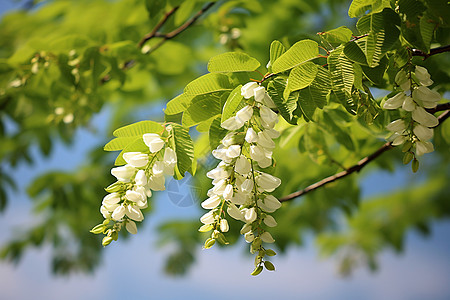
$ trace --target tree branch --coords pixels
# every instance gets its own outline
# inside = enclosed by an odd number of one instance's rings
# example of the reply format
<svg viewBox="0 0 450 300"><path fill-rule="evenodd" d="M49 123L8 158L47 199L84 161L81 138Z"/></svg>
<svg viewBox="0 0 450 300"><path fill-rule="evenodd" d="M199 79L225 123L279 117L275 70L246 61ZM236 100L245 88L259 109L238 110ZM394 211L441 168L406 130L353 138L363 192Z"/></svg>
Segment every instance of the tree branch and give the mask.
<svg viewBox="0 0 450 300"><path fill-rule="evenodd" d="M142 48L145 43L149 40L153 38L157 33L160 28L166 23L170 16L176 12L178 10L179 6L177 6L173 8L173 9L166 13L165 14L161 21L157 24L155 26L150 33L146 34L141 40L138 44L138 48Z"/></svg>
<svg viewBox="0 0 450 300"><path fill-rule="evenodd" d="M428 53L423 52L422 50L416 49L411 49L411 52L412 56L420 56L424 57L424 60L433 55L446 52L450 52L450 45L445 45L447 46L443 46L436 48L430 49L430 52Z"/></svg>
<svg viewBox="0 0 450 300"><path fill-rule="evenodd" d="M319 181L303 189L285 196L279 199L282 202L291 200L298 197L302 196L323 186L327 184L335 181L345 177L355 172L359 172L362 168L385 152L393 148L392 142L387 142L382 146L374 152L368 156L362 159L356 164L352 166L346 170L333 175ZM446 110L438 117L439 123L436 127L443 123L450 115L450 111L449 109L450 103L445 103L437 106L434 110L439 111Z"/></svg>

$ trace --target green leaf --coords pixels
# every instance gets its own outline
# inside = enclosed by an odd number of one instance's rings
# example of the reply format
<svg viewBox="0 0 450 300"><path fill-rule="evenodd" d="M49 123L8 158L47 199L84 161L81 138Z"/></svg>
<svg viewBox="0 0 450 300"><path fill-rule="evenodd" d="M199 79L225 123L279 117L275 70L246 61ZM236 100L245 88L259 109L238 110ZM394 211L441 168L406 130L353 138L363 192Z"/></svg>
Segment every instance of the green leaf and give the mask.
<svg viewBox="0 0 450 300"><path fill-rule="evenodd" d="M386 7L390 7L390 0L353 0L349 8L348 13L349 17L353 18L358 17L366 13L368 10L374 13L381 11Z"/></svg>
<svg viewBox="0 0 450 300"><path fill-rule="evenodd" d="M206 94L218 91L224 91L231 90L235 88L231 82L229 77L225 75L216 73L209 73L198 78L191 82L185 87L184 92L187 95L199 95Z"/></svg>
<svg viewBox="0 0 450 300"><path fill-rule="evenodd" d="M430 48L431 41L432 41L434 31L438 28L437 27L438 22L436 22L427 14L426 14L421 18L420 19L420 32L422 39L426 52L428 52Z"/></svg>
<svg viewBox="0 0 450 300"><path fill-rule="evenodd" d="M318 57L319 53L319 49L316 41L306 39L308 40L303 40L296 43L288 50L277 59L273 64L272 69L273 73L280 73L300 65L313 59Z"/></svg>
<svg viewBox="0 0 450 300"><path fill-rule="evenodd" d="M274 271L275 270L275 266L269 261L264 261L264 265L266 269L270 271Z"/></svg>
<svg viewBox="0 0 450 300"><path fill-rule="evenodd" d="M175 26L178 26L185 22L190 16L194 8L197 1L195 0L184 0L177 11L174 20Z"/></svg>
<svg viewBox="0 0 450 300"><path fill-rule="evenodd" d="M350 135L342 128L335 123L332 117L328 114L324 112L323 117L324 122L323 123L326 128L327 132L333 135L339 143L349 150L354 152L355 148L355 147L352 139Z"/></svg>
<svg viewBox="0 0 450 300"><path fill-rule="evenodd" d="M290 94L289 98L285 101L283 97L283 91L285 90L286 86L285 80L281 78L275 78L274 80L270 81L267 87L267 92L274 102L283 118L288 122L292 124L296 124L296 121L293 116L293 113L297 107L298 93L295 92Z"/></svg>
<svg viewBox="0 0 450 300"><path fill-rule="evenodd" d="M324 32L319 33L319 35L330 43L333 43L340 44L349 42L352 37L352 31L345 26L341 26L341 27Z"/></svg>
<svg viewBox="0 0 450 300"><path fill-rule="evenodd" d="M365 53L363 51L365 41L360 40L356 40L356 41L349 42L345 44L343 52L348 59L359 64L363 65L367 65L367 61Z"/></svg>
<svg viewBox="0 0 450 300"><path fill-rule="evenodd" d="M271 43L270 48L270 62L272 66L276 60L282 55L286 52L286 50L283 44L280 42L276 40L275 40Z"/></svg>
<svg viewBox="0 0 450 300"><path fill-rule="evenodd" d="M140 136L136 136L133 141L132 141L126 146L123 149L118 156L115 161L115 166L127 164L126 163L126 162L123 158L123 154L129 152L142 152L144 153L149 151L149 150L148 146L144 143L144 141L141 134Z"/></svg>
<svg viewBox="0 0 450 300"><path fill-rule="evenodd" d="M383 77L389 62L388 58L385 55L380 61L378 66L371 68L367 66L361 66L363 72L366 77L373 83L377 85L381 85L383 81Z"/></svg>
<svg viewBox="0 0 450 300"><path fill-rule="evenodd" d="M287 85L283 95L285 99L288 98L290 92L302 89L308 86L312 83L316 76L318 71L318 66L312 62L308 62L292 69L289 76Z"/></svg>
<svg viewBox="0 0 450 300"><path fill-rule="evenodd" d="M242 85L239 85L231 92L227 99L223 108L221 120L222 123L226 120L234 115L241 103L243 99L243 95L242 97L241 92Z"/></svg>
<svg viewBox="0 0 450 300"><path fill-rule="evenodd" d="M177 169L183 178L186 171L193 173L192 168L193 161L194 157L194 146L188 130L182 126L178 124L172 124L173 132L173 142L174 150L177 156Z"/></svg>
<svg viewBox="0 0 450 300"><path fill-rule="evenodd" d="M262 272L263 268L262 266L259 266L255 268L251 274L252 276L256 276L260 274Z"/></svg>
<svg viewBox="0 0 450 300"><path fill-rule="evenodd" d="M191 95L181 94L168 102L164 111L165 115L174 115L185 111L189 106L192 100L195 96Z"/></svg>
<svg viewBox="0 0 450 300"><path fill-rule="evenodd" d="M221 127L221 120L220 116L217 116L211 124L209 132L209 139L210 147L212 150L216 149L220 142L226 134L227 130Z"/></svg>
<svg viewBox="0 0 450 300"><path fill-rule="evenodd" d="M146 6L149 16L150 19L156 19L156 15L158 15L164 8L166 4L166 1L164 0L146 0L145 2Z"/></svg>
<svg viewBox="0 0 450 300"><path fill-rule="evenodd" d="M222 108L221 97L224 93L210 93L212 94L200 95L193 98L190 105L187 110L183 113L182 122L183 126L190 127L195 125L212 117L221 113Z"/></svg>
<svg viewBox="0 0 450 300"><path fill-rule="evenodd" d="M211 58L208 63L208 71L212 73L217 72L249 72L254 71L261 65L256 59L249 56L248 54L239 52L227 52L229 53L220 54Z"/></svg>
<svg viewBox="0 0 450 300"><path fill-rule="evenodd" d="M163 131L164 127L159 123L152 121L141 121L136 123L125 126L118 129L113 132L113 135L117 137L128 137L141 136L146 133L159 133Z"/></svg>
<svg viewBox="0 0 450 300"><path fill-rule="evenodd" d="M116 151L124 149L125 147L131 143L132 143L138 138L142 138L142 135L138 136L128 137L122 137L116 138L107 143L104 147L104 150L107 151Z"/></svg>

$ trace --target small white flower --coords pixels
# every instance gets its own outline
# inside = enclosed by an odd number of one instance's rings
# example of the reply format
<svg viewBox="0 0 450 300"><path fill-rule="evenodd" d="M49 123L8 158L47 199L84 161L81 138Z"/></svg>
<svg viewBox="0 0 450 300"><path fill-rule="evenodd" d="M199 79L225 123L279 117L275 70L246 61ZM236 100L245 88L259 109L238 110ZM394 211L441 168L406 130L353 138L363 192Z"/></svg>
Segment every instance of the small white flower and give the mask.
<svg viewBox="0 0 450 300"><path fill-rule="evenodd" d="M136 170L133 166L129 165L123 165L125 166L116 167L111 169L111 174L116 177L118 181L127 182L129 182L131 178L134 174Z"/></svg>
<svg viewBox="0 0 450 300"><path fill-rule="evenodd" d="M394 132L400 132L406 129L406 125L404 121L402 119L398 119L393 121L385 127L387 128L387 129Z"/></svg>
<svg viewBox="0 0 450 300"><path fill-rule="evenodd" d="M261 106L260 109L260 113L262 124L265 128L273 128L278 121L278 115L269 108L268 108L265 106Z"/></svg>
<svg viewBox="0 0 450 300"><path fill-rule="evenodd" d="M411 97L406 97L402 105L402 109L403 109L410 112L414 110L415 109L417 105L416 104Z"/></svg>
<svg viewBox="0 0 450 300"><path fill-rule="evenodd" d="M401 92L386 100L383 106L384 109L396 109L400 107L401 107L407 96L402 92Z"/></svg>
<svg viewBox="0 0 450 300"><path fill-rule="evenodd" d="M248 105L238 111L236 114L236 118L237 118L242 122L247 122L252 117L253 113L253 108L250 106Z"/></svg>
<svg viewBox="0 0 450 300"><path fill-rule="evenodd" d="M250 156L253 160L258 161L262 160L265 158L265 154L264 150L261 146L257 145L251 145L250 148Z"/></svg>
<svg viewBox="0 0 450 300"><path fill-rule="evenodd" d="M240 234L245 234L251 231L252 227L251 224L244 224L240 231Z"/></svg>
<svg viewBox="0 0 450 300"><path fill-rule="evenodd" d="M215 167L217 168L213 169L206 173L206 176L211 179L224 179L229 177L230 173L224 169L220 167Z"/></svg>
<svg viewBox="0 0 450 300"><path fill-rule="evenodd" d="M269 174L261 172L261 174L255 178L257 185L264 190L268 192L271 192L281 184L281 180L278 178Z"/></svg>
<svg viewBox="0 0 450 300"><path fill-rule="evenodd" d="M135 182L137 186L146 186L148 182L147 177L144 170L139 170L136 175L135 178Z"/></svg>
<svg viewBox="0 0 450 300"><path fill-rule="evenodd" d="M430 140L433 136L434 130L419 124L418 124L414 127L413 131L419 140L424 141Z"/></svg>
<svg viewBox="0 0 450 300"><path fill-rule="evenodd" d="M269 135L266 130L265 130L258 133L258 141L257 143L262 147L271 149L275 148L275 144Z"/></svg>
<svg viewBox="0 0 450 300"><path fill-rule="evenodd" d="M226 147L228 147L234 144L235 141L234 136L237 134L234 132L230 132L222 139L221 143Z"/></svg>
<svg viewBox="0 0 450 300"><path fill-rule="evenodd" d="M263 202L267 208L268 207L271 211L272 210L271 212L276 210L280 208L282 204L281 203L279 200L272 195L267 195L263 200Z"/></svg>
<svg viewBox="0 0 450 300"><path fill-rule="evenodd" d="M175 166L177 163L177 157L175 151L169 147L166 147L165 149L164 156L163 160L165 165L168 167L175 167Z"/></svg>
<svg viewBox="0 0 450 300"><path fill-rule="evenodd" d="M102 205L100 208L100 211L104 218L106 219L112 216L111 215L111 214L109 210L107 209Z"/></svg>
<svg viewBox="0 0 450 300"><path fill-rule="evenodd" d="M250 232L245 233L244 236L246 242L249 243L253 242L254 238L254 236L253 232L250 231Z"/></svg>
<svg viewBox="0 0 450 300"><path fill-rule="evenodd" d="M229 184L228 185L227 184L223 193L223 198L226 200L231 200L233 196L233 185Z"/></svg>
<svg viewBox="0 0 450 300"><path fill-rule="evenodd" d="M235 165L235 171L240 174L243 175L245 175L249 173L251 169L251 165L249 161L245 156L241 155L237 158Z"/></svg>
<svg viewBox="0 0 450 300"><path fill-rule="evenodd" d="M148 155L140 152L127 152L123 154L123 156L124 160L130 165L136 168L140 168L146 166L148 162Z"/></svg>
<svg viewBox="0 0 450 300"><path fill-rule="evenodd" d="M430 74L428 72L426 68L420 66L416 66L415 70L415 74L421 85L425 86L429 86L433 84L433 82L430 78Z"/></svg>
<svg viewBox="0 0 450 300"><path fill-rule="evenodd" d="M235 117L231 117L223 122L221 125L222 128L226 129L231 131L236 130L240 128L244 125L245 122L241 121L240 119Z"/></svg>
<svg viewBox="0 0 450 300"><path fill-rule="evenodd" d="M165 181L165 177L163 176L152 176L149 178L148 187L151 189L155 191L160 191L165 190L165 185L164 187Z"/></svg>
<svg viewBox="0 0 450 300"><path fill-rule="evenodd" d="M275 241L272 236L269 232L264 232L260 237L263 242L270 243L274 243Z"/></svg>
<svg viewBox="0 0 450 300"><path fill-rule="evenodd" d="M227 209L227 213L233 218L237 220L243 220L243 216L241 211L233 204L229 204Z"/></svg>
<svg viewBox="0 0 450 300"><path fill-rule="evenodd" d="M212 209L216 207L220 204L221 201L219 197L220 196L214 195L213 196L207 199L201 203L201 206L205 209Z"/></svg>
<svg viewBox="0 0 450 300"><path fill-rule="evenodd" d="M427 142L419 141L415 143L416 149L416 155L420 156L426 153L429 153L434 151L434 148L432 143L431 142Z"/></svg>
<svg viewBox="0 0 450 300"><path fill-rule="evenodd" d="M272 165L272 159L268 157L264 157L264 158L258 161L257 162L260 168L264 168L263 169L268 167Z"/></svg>
<svg viewBox="0 0 450 300"><path fill-rule="evenodd" d="M265 92L265 88L263 86L259 86L253 90L254 94L255 100L256 101L261 103L264 99Z"/></svg>
<svg viewBox="0 0 450 300"><path fill-rule="evenodd" d="M227 149L226 154L228 158L235 158L239 156L241 151L241 146L239 145L232 145Z"/></svg>
<svg viewBox="0 0 450 300"><path fill-rule="evenodd" d="M280 136L280 132L272 128L268 129L263 130L269 135L272 139L275 139L279 137Z"/></svg>
<svg viewBox="0 0 450 300"><path fill-rule="evenodd" d="M121 201L120 196L118 193L114 192L114 193L109 194L104 197L102 203L102 204L111 205L116 204Z"/></svg>
<svg viewBox="0 0 450 300"><path fill-rule="evenodd" d="M410 81L405 71L403 70L401 70L396 74L395 81L400 87L403 91L406 91L410 90Z"/></svg>
<svg viewBox="0 0 450 300"><path fill-rule="evenodd" d="M147 133L143 135L144 144L145 143L149 148L151 153L155 153L161 150L163 147L165 143L160 137L158 134L152 133Z"/></svg>
<svg viewBox="0 0 450 300"><path fill-rule="evenodd" d="M125 197L130 201L137 203L138 202L144 202L145 200L145 196L140 193L131 190L127 190L126 193Z"/></svg>
<svg viewBox="0 0 450 300"><path fill-rule="evenodd" d="M245 139L248 143L253 143L257 142L258 138L258 136L256 132L251 127L247 130L246 134Z"/></svg>
<svg viewBox="0 0 450 300"><path fill-rule="evenodd" d="M260 86L255 82L248 82L248 83L244 85L241 89L241 95L246 99L248 99L254 96L254 89Z"/></svg>
<svg viewBox="0 0 450 300"><path fill-rule="evenodd" d="M440 100L441 96L438 92L430 90L430 89L424 86L421 86L413 90L412 95L414 99L416 102L424 104L422 106L426 108L434 108Z"/></svg>
<svg viewBox="0 0 450 300"><path fill-rule="evenodd" d="M232 203L236 205L242 205L246 203L248 198L247 199L247 195L246 195L241 192L237 191L238 192L234 193L233 198L231 200Z"/></svg>
<svg viewBox="0 0 450 300"><path fill-rule="evenodd" d="M416 108L412 113L412 118L417 122L427 127L434 127L438 125L439 123L438 119L433 115L425 111L425 109L421 107L416 107Z"/></svg>
<svg viewBox="0 0 450 300"><path fill-rule="evenodd" d="M126 209L126 215L131 219L135 221L141 221L145 218L139 208L133 205L128 205Z"/></svg>
<svg viewBox="0 0 450 300"><path fill-rule="evenodd" d="M225 179L221 179L216 183L215 184L213 188L213 192L217 195L223 195L223 193L225 190L227 184Z"/></svg>
<svg viewBox="0 0 450 300"><path fill-rule="evenodd" d="M242 193L247 194L251 193L254 187L254 183L252 179L246 179L242 184L240 188L242 192Z"/></svg>
<svg viewBox="0 0 450 300"><path fill-rule="evenodd" d="M211 224L215 222L215 217L214 219L213 211L210 211L203 215L200 219L201 222L206 225Z"/></svg>
<svg viewBox="0 0 450 300"><path fill-rule="evenodd" d="M126 209L124 205L123 204L114 209L114 210L111 216L113 220L118 221L122 219L125 215Z"/></svg>
<svg viewBox="0 0 450 300"><path fill-rule="evenodd" d="M126 223L126 229L129 233L133 234L137 234L137 228L136 223L130 220L129 219Z"/></svg>
<svg viewBox="0 0 450 300"><path fill-rule="evenodd" d="M223 232L228 232L229 228L229 225L226 219L221 219L220 224L220 230Z"/></svg>
<svg viewBox="0 0 450 300"><path fill-rule="evenodd" d="M163 161L156 161L153 166L152 168L152 172L153 176L163 176L164 170L165 165Z"/></svg>
<svg viewBox="0 0 450 300"><path fill-rule="evenodd" d="M278 225L275 219L270 215L266 215L266 216L263 220L264 223L269 227L276 227Z"/></svg>
<svg viewBox="0 0 450 300"><path fill-rule="evenodd" d="M249 209L245 212L244 218L247 224L248 223L253 223L257 218L257 213L255 207L253 207Z"/></svg>
<svg viewBox="0 0 450 300"><path fill-rule="evenodd" d="M406 140L406 136L400 135L393 135L395 136L392 142L392 145L397 146L403 144Z"/></svg>

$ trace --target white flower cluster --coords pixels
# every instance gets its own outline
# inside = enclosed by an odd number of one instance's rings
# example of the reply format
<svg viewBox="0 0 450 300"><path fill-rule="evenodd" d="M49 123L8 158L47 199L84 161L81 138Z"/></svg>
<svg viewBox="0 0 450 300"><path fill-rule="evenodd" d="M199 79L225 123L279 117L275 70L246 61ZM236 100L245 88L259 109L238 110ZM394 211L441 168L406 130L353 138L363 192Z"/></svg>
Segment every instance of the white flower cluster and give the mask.
<svg viewBox="0 0 450 300"><path fill-rule="evenodd" d="M268 227L273 227L278 224L270 214L282 206L280 201L271 194L280 184L282 180L255 168L263 169L272 165L272 154L275 144L273 140L279 136L279 132L273 128L278 121L278 115L269 108L276 106L263 87L254 82L249 82L242 87L241 94L247 101L247 105L238 111L235 116L224 121L221 126L230 131L222 140L220 145L212 153L214 157L221 160L217 167L207 173L207 177L213 180L214 187L208 191L208 198L201 204L203 208L211 210L200 218L203 225L199 230L205 232L213 230L211 237L205 243L205 248L209 248L214 244L216 239L222 242L227 243L222 233L230 230L225 215L225 211L232 218L245 223L240 232L244 235L246 242L251 243L250 251L257 254L255 265L256 269L262 270L262 265L266 266L266 269L273 270L273 265L269 262L262 259L267 255L276 255L273 251L262 246L262 242L269 243L275 242L272 235L264 229L263 224Z"/></svg>
<svg viewBox="0 0 450 300"><path fill-rule="evenodd" d="M392 137L392 144L397 146L409 141L411 145L415 144L415 154L419 156L434 151L433 144L429 141L433 136L433 128L439 124L438 119L432 114L426 111L425 109L435 108L442 96L438 93L427 88L433 83L428 72L424 67L416 66L414 74L410 71L408 75L403 69L397 73L395 81L403 91L390 98L385 102L383 107L390 110L399 109L406 112L403 117L388 124L386 128L395 133Z"/></svg>
<svg viewBox="0 0 450 300"><path fill-rule="evenodd" d="M158 191L165 190L165 175L173 176L175 167L177 163L177 157L175 151L169 147L167 141L170 137L164 137L155 133L147 133L143 135L143 141L149 148L149 153L133 152L127 152L122 155L127 164L123 166L113 168L110 173L117 178L117 182L112 184L106 190L111 193L104 197L100 211L105 219L103 223L96 226L91 232L106 234L102 243L105 246L117 239L118 233L124 224L127 231L133 234L137 234L137 229L135 221L142 221L144 217L141 210L148 207L148 203L147 198L152 196L152 191ZM170 135L171 128L170 125L165 128ZM108 224L113 221L113 225Z"/></svg>

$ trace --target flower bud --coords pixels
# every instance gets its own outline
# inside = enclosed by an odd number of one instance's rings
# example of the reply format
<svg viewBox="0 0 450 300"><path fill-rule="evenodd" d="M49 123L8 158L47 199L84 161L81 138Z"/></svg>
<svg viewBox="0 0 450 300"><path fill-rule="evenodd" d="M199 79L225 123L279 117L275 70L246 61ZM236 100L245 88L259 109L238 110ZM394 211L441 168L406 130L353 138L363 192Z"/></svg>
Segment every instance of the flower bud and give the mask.
<svg viewBox="0 0 450 300"><path fill-rule="evenodd" d="M146 166L148 162L148 155L140 152L127 152L123 154L123 156L124 160L130 165L136 168L140 168Z"/></svg>
<svg viewBox="0 0 450 300"><path fill-rule="evenodd" d="M126 229L129 233L133 234L137 234L137 227L135 223L136 222L134 222L130 220L129 219L126 223Z"/></svg>
<svg viewBox="0 0 450 300"><path fill-rule="evenodd" d="M221 219L220 224L220 228L221 232L228 232L229 228L229 227L228 223L226 219Z"/></svg>
<svg viewBox="0 0 450 300"><path fill-rule="evenodd" d="M143 135L144 144L145 143L149 148L151 153L155 153L161 150L165 144L165 142L161 139L159 135L155 133L147 133Z"/></svg>
<svg viewBox="0 0 450 300"><path fill-rule="evenodd" d="M276 227L278 225L275 219L271 215L267 215L263 220L264 223L269 227Z"/></svg>
<svg viewBox="0 0 450 300"><path fill-rule="evenodd" d="M421 107L416 107L416 108L412 113L412 118L417 122L427 127L434 127L438 125L439 123L438 119L433 115L425 111L425 109Z"/></svg>
<svg viewBox="0 0 450 300"><path fill-rule="evenodd" d="M275 241L272 236L269 232L264 232L260 237L263 242L270 243L274 243Z"/></svg>
<svg viewBox="0 0 450 300"><path fill-rule="evenodd" d="M104 246L104 247L110 244L113 240L111 237L107 236L105 236L102 240L102 246Z"/></svg>

